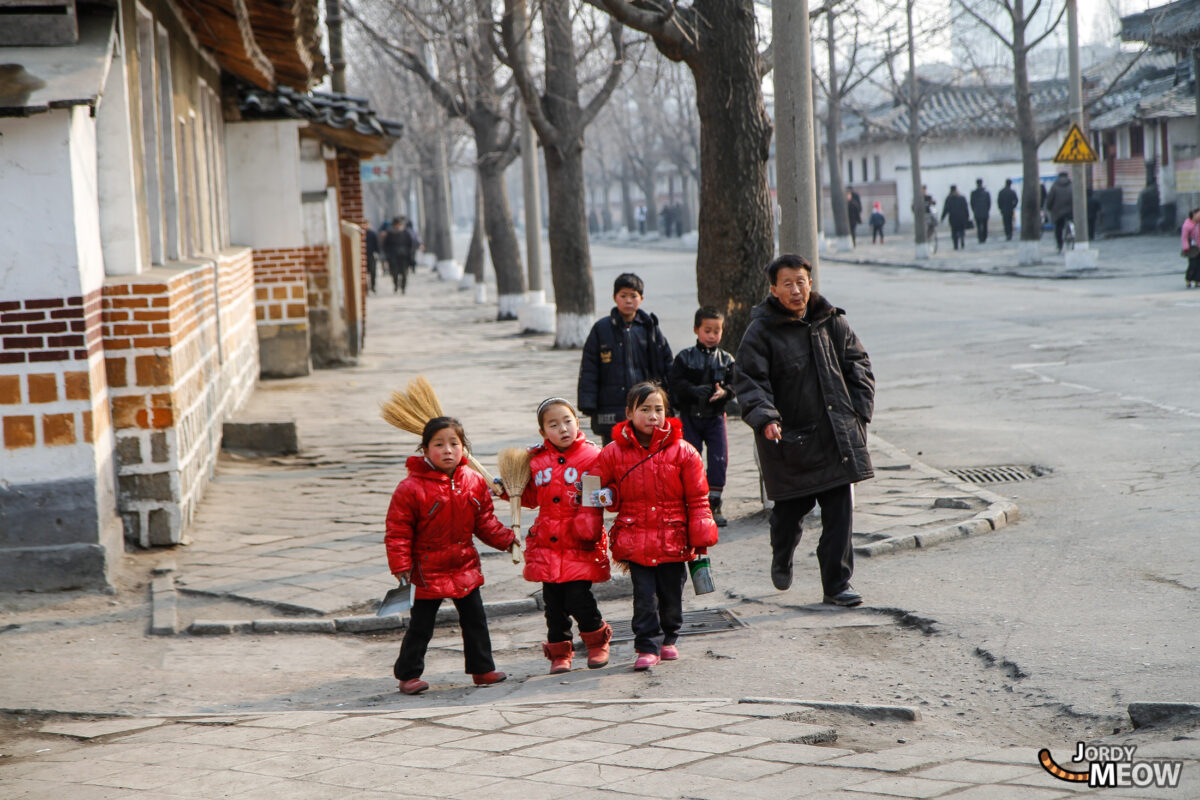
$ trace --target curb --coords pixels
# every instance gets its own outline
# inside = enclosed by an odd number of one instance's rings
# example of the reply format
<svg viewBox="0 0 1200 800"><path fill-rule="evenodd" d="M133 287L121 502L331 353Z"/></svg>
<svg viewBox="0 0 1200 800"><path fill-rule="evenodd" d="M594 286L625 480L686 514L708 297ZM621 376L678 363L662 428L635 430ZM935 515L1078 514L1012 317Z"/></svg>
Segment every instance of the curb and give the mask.
<svg viewBox="0 0 1200 800"><path fill-rule="evenodd" d="M409 617L398 615L380 617L372 615L323 619L301 618L273 618L249 621L196 620L191 623L184 633L195 636L209 636L243 634L302 634L319 633L323 634L344 633L352 634L379 633L406 629ZM535 612L541 607L533 597L519 600L495 601L483 605L489 619ZM438 610L436 625L455 624L459 619L456 611L451 605ZM152 632L160 635L177 634L175 629L159 631L152 628ZM159 593L154 593L154 614L158 614ZM174 607L173 591L168 601Z"/></svg>
<svg viewBox="0 0 1200 800"><path fill-rule="evenodd" d="M991 532L1016 522L1020 517L1019 508L1015 503L994 493L963 481L910 457L890 443L876 436L872 438L872 444L895 459L909 461L911 469L931 477L935 477L988 504L987 508L964 521L854 547L853 551L856 556L872 557L900 551L927 547L963 538Z"/></svg>
<svg viewBox="0 0 1200 800"><path fill-rule="evenodd" d="M1061 271L1037 274L1029 271L1052 265L1047 264L1031 265L1026 268L1008 266L996 269L988 269L968 267L937 266L929 263L860 259L823 255L820 260L854 265L918 270L928 272L969 274L993 277L1007 277L1025 279L1056 280L1082 280L1113 279L1121 276L1117 271L1101 272L1099 268L1068 270L1064 267Z"/></svg>

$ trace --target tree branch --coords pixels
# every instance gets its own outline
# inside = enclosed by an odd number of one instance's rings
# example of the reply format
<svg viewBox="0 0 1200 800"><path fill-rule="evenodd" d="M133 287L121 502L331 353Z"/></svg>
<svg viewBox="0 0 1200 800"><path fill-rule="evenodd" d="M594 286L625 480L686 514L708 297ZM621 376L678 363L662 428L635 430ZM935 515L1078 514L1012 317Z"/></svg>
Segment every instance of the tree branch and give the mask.
<svg viewBox="0 0 1200 800"><path fill-rule="evenodd" d="M585 129L594 119L600 110L609 99L619 82L624 63L623 25L615 18L610 21L610 36L612 40L614 49L614 55L606 81L594 97L581 109L580 128Z"/></svg>
<svg viewBox="0 0 1200 800"><path fill-rule="evenodd" d="M505 11L501 21L501 32L507 55L500 58L512 71L524 104L525 111L543 144L560 140L560 132L544 114L537 88L528 67L526 51L530 27L528 23L526 0L505 0ZM477 0L483 4L488 0ZM518 24L522 30L517 30Z"/></svg>
<svg viewBox="0 0 1200 800"><path fill-rule="evenodd" d="M652 6L654 10L635 6L626 0L583 0L588 4L608 13L615 19L625 25L648 34L654 38L657 47L669 57L675 60L683 60L696 54L696 43L683 29L677 19L675 2L665 3L665 9L660 4L663 0L645 0L643 5Z"/></svg>
<svg viewBox="0 0 1200 800"><path fill-rule="evenodd" d="M1066 10L1066 4L1064 4L1057 17L1053 23L1040 35L1034 40L1026 45L1026 52L1031 50L1047 38L1055 30L1065 14Z"/></svg>
<svg viewBox="0 0 1200 800"><path fill-rule="evenodd" d="M973 9L968 6L964 0L958 0L958 4L960 8L989 30L995 36L1007 47L1011 49L1014 45L988 20L984 18Z"/></svg>

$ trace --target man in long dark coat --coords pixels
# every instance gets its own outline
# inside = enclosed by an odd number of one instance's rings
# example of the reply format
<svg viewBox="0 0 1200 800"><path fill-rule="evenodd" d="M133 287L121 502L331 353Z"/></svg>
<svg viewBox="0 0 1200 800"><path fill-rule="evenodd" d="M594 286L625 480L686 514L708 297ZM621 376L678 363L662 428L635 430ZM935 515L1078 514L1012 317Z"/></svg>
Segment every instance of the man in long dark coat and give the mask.
<svg viewBox="0 0 1200 800"><path fill-rule="evenodd" d="M794 551L801 538L803 517L819 503L823 529L817 548L825 604L859 606L863 597L849 585L853 571L852 524L853 512L851 484L874 476L866 442L866 427L873 413L874 381L868 354L845 319L844 314L811 288L811 264L801 256L784 254L767 265L771 296L753 309L752 319L735 358L733 388L741 406L743 420L755 430L755 441L767 495L774 503L769 523L772 552L771 576L774 587L783 591L791 586Z"/></svg>

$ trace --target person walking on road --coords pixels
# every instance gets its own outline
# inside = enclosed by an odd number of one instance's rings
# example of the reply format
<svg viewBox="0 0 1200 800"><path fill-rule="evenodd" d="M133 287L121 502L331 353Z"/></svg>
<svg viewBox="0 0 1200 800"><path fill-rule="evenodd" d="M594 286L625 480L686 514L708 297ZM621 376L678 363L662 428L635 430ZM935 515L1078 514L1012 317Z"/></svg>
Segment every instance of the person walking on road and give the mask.
<svg viewBox="0 0 1200 800"><path fill-rule="evenodd" d="M821 506L822 532L816 550L820 568L824 603L848 607L860 605L863 597L850 586L853 569L852 529L853 519L852 484L874 476L866 441L866 427L872 418L875 383L868 354L845 319L845 312L812 289L810 262L802 256L785 253L766 266L771 295L756 307L735 359L733 388L742 407L742 419L753 429L766 494L775 503L770 515L771 579L777 590L791 587L793 555L802 535L802 518L817 505Z"/></svg>
<svg viewBox="0 0 1200 800"><path fill-rule="evenodd" d="M991 205L991 197L989 192L984 188L982 179L976 179L976 187L972 192L970 198L971 211L974 216L978 243L982 244L987 241L988 233L988 221Z"/></svg>
<svg viewBox="0 0 1200 800"><path fill-rule="evenodd" d="M1015 210L1019 203L1017 193L1012 188L1012 179L1006 179L1004 188L997 194L997 205L1001 213L1005 236L1007 241L1012 241L1014 227L1013 225Z"/></svg>
<svg viewBox="0 0 1200 800"><path fill-rule="evenodd" d="M848 221L852 243L852 246L856 246L856 229L858 225L862 224L862 219L863 207L861 197L851 188L847 188L847 203Z"/></svg>
<svg viewBox="0 0 1200 800"><path fill-rule="evenodd" d="M378 232L368 224L366 227L365 236L366 261L369 278L369 290L372 294L376 292L376 286L378 262L380 253Z"/></svg>
<svg viewBox="0 0 1200 800"><path fill-rule="evenodd" d="M1181 255L1187 259L1187 269L1185 275L1186 287L1190 289L1200 285L1200 208L1192 208L1184 222L1181 231Z"/></svg>
<svg viewBox="0 0 1200 800"><path fill-rule="evenodd" d="M943 204L942 221L948 218L951 230L953 249L965 248L965 231L970 224L970 214L967 203L967 199L958 192L956 185L951 185L949 193Z"/></svg>
<svg viewBox="0 0 1200 800"><path fill-rule="evenodd" d="M1061 253L1063 248L1065 227L1068 220L1073 218L1073 207L1072 186L1068 173L1064 171L1059 173L1056 179L1045 197L1044 208L1054 225L1057 252Z"/></svg>
<svg viewBox="0 0 1200 800"><path fill-rule="evenodd" d="M415 263L415 242L412 234L405 226L405 218L401 216L393 219L392 224L383 234L381 247L386 258L394 285L394 292L406 293L407 273Z"/></svg>

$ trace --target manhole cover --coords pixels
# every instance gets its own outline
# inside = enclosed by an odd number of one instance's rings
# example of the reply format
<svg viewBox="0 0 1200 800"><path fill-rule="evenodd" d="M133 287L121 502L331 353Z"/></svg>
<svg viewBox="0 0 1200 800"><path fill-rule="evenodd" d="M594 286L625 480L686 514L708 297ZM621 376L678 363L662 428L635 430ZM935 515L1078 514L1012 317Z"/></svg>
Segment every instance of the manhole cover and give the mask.
<svg viewBox="0 0 1200 800"><path fill-rule="evenodd" d="M680 636L714 633L743 627L747 625L731 612L725 609L703 609L705 610L683 611L683 625L679 632ZM613 641L631 641L635 638L628 620L615 621L610 620Z"/></svg>
<svg viewBox="0 0 1200 800"><path fill-rule="evenodd" d="M1043 475L1047 470L1036 466L998 465L968 468L945 469L946 472L964 481L975 484L990 484L1016 482L1032 479Z"/></svg>

